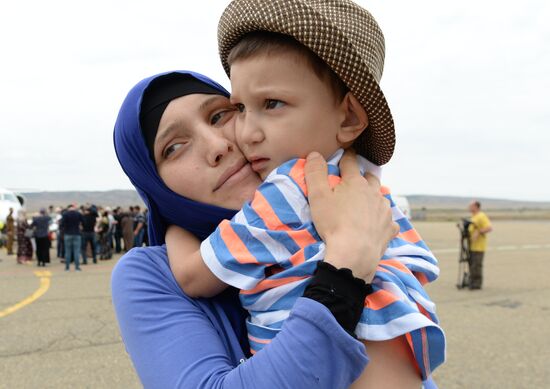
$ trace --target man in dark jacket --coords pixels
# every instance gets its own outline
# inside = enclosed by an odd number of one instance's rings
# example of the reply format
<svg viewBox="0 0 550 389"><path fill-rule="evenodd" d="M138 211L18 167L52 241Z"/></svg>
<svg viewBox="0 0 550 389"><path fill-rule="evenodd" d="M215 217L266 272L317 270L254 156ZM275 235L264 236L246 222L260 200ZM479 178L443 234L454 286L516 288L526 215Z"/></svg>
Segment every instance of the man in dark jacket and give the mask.
<svg viewBox="0 0 550 389"><path fill-rule="evenodd" d="M64 233L65 261L65 271L69 270L71 261L74 260L75 264L75 270L81 271L79 261L81 249L81 228L84 220L82 214L77 210L75 205L69 205L68 210L62 214L61 223Z"/></svg>

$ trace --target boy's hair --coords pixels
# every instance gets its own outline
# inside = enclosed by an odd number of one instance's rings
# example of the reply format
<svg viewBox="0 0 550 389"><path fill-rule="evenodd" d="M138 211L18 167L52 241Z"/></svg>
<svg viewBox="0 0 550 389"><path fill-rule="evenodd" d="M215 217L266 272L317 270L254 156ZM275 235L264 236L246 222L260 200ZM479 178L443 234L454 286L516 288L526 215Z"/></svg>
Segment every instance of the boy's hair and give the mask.
<svg viewBox="0 0 550 389"><path fill-rule="evenodd" d="M317 77L329 87L338 103L342 101L349 89L345 84L326 63L308 48L289 35L265 31L255 31L245 35L231 50L228 56L227 61L230 66L238 60L251 58L260 55L267 55L285 53L293 53L304 59L309 67L313 70Z"/></svg>

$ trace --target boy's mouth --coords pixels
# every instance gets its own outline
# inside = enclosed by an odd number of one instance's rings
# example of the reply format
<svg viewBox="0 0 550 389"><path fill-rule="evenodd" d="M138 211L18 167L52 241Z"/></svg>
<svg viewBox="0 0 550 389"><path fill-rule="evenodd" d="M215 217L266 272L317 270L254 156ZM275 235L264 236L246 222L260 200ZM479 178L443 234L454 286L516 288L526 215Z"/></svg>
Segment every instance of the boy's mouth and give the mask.
<svg viewBox="0 0 550 389"><path fill-rule="evenodd" d="M257 157L250 157L249 160L252 170L258 173L265 169L270 159L269 158Z"/></svg>

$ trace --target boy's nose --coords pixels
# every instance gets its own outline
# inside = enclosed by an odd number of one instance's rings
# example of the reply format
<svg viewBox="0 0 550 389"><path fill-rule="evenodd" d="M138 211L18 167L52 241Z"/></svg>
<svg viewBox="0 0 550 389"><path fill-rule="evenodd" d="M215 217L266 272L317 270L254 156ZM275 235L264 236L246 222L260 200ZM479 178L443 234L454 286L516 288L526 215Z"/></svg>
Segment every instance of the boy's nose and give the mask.
<svg viewBox="0 0 550 389"><path fill-rule="evenodd" d="M257 121L254 117L254 115L251 111L242 116L245 116L236 122L236 134L237 142L241 147L245 145L248 146L254 144L259 143L263 141L265 137L259 126Z"/></svg>

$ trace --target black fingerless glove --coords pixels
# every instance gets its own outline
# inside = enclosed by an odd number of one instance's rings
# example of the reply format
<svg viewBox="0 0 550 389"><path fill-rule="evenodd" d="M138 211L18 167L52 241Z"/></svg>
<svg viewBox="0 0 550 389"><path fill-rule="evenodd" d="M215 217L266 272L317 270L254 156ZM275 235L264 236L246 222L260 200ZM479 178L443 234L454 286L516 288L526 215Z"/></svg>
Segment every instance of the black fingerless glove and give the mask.
<svg viewBox="0 0 550 389"><path fill-rule="evenodd" d="M303 296L314 300L326 306L331 312L339 324L351 335L355 337L354 331L359 321L363 309L366 296L372 293L372 286L361 279L354 277L350 269L344 268L338 269L326 262L319 262L311 282L305 289Z"/></svg>

